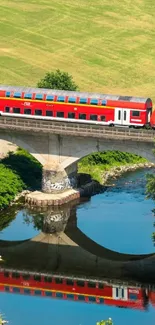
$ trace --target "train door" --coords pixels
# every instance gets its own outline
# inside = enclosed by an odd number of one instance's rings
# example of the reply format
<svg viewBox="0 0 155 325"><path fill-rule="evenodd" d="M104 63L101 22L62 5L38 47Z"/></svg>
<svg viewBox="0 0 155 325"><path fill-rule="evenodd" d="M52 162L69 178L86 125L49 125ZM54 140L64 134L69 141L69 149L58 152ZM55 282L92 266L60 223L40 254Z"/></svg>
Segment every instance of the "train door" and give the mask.
<svg viewBox="0 0 155 325"><path fill-rule="evenodd" d="M119 287L113 287L112 291L113 297L113 299L122 300L127 300L128 298L127 292L127 288L125 287L119 286L121 287L117 286Z"/></svg>
<svg viewBox="0 0 155 325"><path fill-rule="evenodd" d="M118 125L129 125L130 123L130 109L115 108L115 119L114 123Z"/></svg>

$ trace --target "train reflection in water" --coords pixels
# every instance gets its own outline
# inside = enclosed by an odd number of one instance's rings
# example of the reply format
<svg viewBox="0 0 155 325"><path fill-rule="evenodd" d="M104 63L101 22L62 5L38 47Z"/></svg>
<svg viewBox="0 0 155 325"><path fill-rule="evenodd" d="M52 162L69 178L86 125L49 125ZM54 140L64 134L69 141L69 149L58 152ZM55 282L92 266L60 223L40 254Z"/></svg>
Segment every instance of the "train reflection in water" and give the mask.
<svg viewBox="0 0 155 325"><path fill-rule="evenodd" d="M131 308L145 310L148 308L149 303L155 306L155 287L149 285L133 284L116 281L95 279L90 279L73 277L69 277L64 275L52 274L35 273L24 271L24 272L7 269L0 269L0 291L3 292L44 297L65 299L76 301L82 301L87 303L106 304L104 305L115 306L125 308Z"/></svg>

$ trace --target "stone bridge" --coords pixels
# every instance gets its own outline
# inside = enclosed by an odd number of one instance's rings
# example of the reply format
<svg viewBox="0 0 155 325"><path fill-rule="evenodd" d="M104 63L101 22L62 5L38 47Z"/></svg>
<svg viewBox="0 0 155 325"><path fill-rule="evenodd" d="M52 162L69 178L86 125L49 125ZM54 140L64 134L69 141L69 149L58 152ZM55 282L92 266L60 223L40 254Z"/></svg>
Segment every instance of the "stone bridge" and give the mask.
<svg viewBox="0 0 155 325"><path fill-rule="evenodd" d="M118 150L120 151L134 153L146 158L151 162L155 161L152 150L154 145L155 132L151 130L120 128L116 128L104 127L100 125L90 125L65 122L61 122L29 119L23 118L0 117L0 139L3 139L13 143L29 151L43 166L43 178L42 187L43 191L49 193L66 189L72 187L76 187L76 182L77 162L83 157L94 152L110 150Z"/></svg>

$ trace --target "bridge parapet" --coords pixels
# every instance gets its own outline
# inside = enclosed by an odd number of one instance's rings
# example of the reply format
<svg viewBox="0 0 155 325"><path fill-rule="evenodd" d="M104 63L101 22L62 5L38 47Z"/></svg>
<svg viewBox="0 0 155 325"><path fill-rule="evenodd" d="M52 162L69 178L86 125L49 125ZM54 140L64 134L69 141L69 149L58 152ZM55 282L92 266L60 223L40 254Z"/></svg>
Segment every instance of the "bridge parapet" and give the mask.
<svg viewBox="0 0 155 325"><path fill-rule="evenodd" d="M100 125L92 125L81 123L74 123L62 121L60 122L51 120L31 119L28 118L0 117L0 129L14 131L37 133L40 132L43 134L54 134L78 136L86 137L105 138L111 139L134 140L142 142L153 142L155 138L155 130L135 129L116 127L108 127Z"/></svg>

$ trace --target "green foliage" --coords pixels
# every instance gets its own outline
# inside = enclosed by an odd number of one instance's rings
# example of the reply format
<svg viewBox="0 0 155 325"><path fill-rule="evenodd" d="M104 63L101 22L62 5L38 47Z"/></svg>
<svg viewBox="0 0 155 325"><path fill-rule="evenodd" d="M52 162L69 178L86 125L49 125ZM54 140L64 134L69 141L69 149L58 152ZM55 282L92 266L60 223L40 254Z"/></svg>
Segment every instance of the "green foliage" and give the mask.
<svg viewBox="0 0 155 325"><path fill-rule="evenodd" d="M17 193L22 191L26 187L24 183L20 177L4 165L1 162L0 167L0 209L1 209L7 206L14 198L17 194Z"/></svg>
<svg viewBox="0 0 155 325"><path fill-rule="evenodd" d="M71 75L70 76L67 72L63 72L58 69L54 72L50 72L46 73L45 77L38 82L37 87L40 88L55 89L75 91L79 88L77 86L74 82Z"/></svg>
<svg viewBox="0 0 155 325"><path fill-rule="evenodd" d="M146 194L148 198L153 198L151 199L155 200L155 175L151 174L150 174L148 175L147 176L147 183L146 190Z"/></svg>
<svg viewBox="0 0 155 325"><path fill-rule="evenodd" d="M2 160L2 164L9 168L17 174L25 184L25 187L33 190L35 189L39 189L41 185L42 169L42 167L40 163L31 155L25 150L20 148L18 148L17 152L14 153L10 152L8 156Z"/></svg>
<svg viewBox="0 0 155 325"><path fill-rule="evenodd" d="M90 174L92 178L100 182L102 182L102 175L105 171L110 169L113 167L125 165L129 164L133 164L145 162L147 161L146 159L131 153L116 151L105 151L103 152L97 152L87 156L82 159L81 160L78 165L78 170L81 174L82 173Z"/></svg>
<svg viewBox="0 0 155 325"><path fill-rule="evenodd" d="M18 193L25 189L39 189L41 185L42 167L40 163L26 151L20 148L14 153L10 152L7 157L1 160L0 165L0 210L8 206Z"/></svg>

